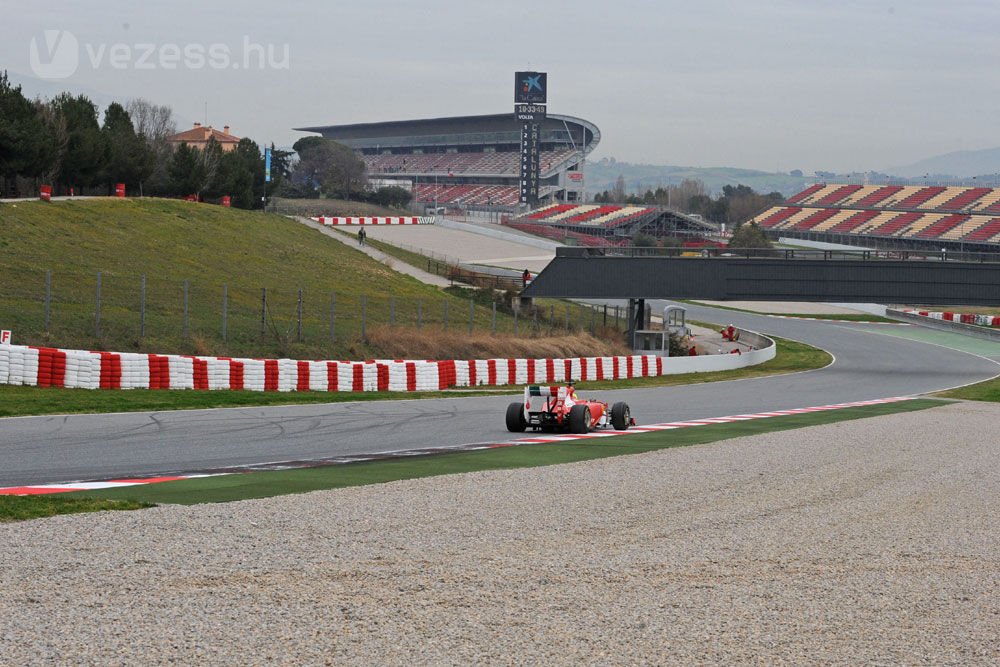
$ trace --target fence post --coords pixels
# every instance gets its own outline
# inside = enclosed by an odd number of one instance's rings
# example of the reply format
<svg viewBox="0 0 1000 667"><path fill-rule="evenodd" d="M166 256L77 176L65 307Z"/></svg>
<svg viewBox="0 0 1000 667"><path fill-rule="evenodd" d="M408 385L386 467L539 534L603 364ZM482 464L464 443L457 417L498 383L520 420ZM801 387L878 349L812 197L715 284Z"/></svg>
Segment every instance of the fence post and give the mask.
<svg viewBox="0 0 1000 667"><path fill-rule="evenodd" d="M260 336L263 338L265 334L266 328L267 293L267 287L261 289L261 302L260 325Z"/></svg>
<svg viewBox="0 0 1000 667"><path fill-rule="evenodd" d="M298 289L297 314L297 342L303 342L302 327L303 296L302 287Z"/></svg>
<svg viewBox="0 0 1000 667"><path fill-rule="evenodd" d="M101 338L101 292L102 276L101 272L97 272L96 293L95 322L95 338Z"/></svg>
<svg viewBox="0 0 1000 667"><path fill-rule="evenodd" d="M494 300L492 303L491 332L493 334L497 333L496 332L496 303Z"/></svg>
<svg viewBox="0 0 1000 667"><path fill-rule="evenodd" d="M362 341L366 341L366 324L367 302L367 296L363 294L360 298L361 316L361 337Z"/></svg>
<svg viewBox="0 0 1000 667"><path fill-rule="evenodd" d="M146 276L142 274L140 285L140 338L145 338L145 318L146 296Z"/></svg>
<svg viewBox="0 0 1000 667"><path fill-rule="evenodd" d="M336 340L335 328L336 310L336 296L335 292L331 292L330 311L330 316L329 335L331 342Z"/></svg>
<svg viewBox="0 0 1000 667"><path fill-rule="evenodd" d="M224 283L223 288L222 318L222 338L225 343L228 339L228 285Z"/></svg>
<svg viewBox="0 0 1000 667"><path fill-rule="evenodd" d="M46 270L46 292L44 310L44 328L45 332L49 332L50 326L51 295L51 270Z"/></svg>
<svg viewBox="0 0 1000 667"><path fill-rule="evenodd" d="M183 284L183 330L182 335L187 336L189 332L189 281L185 280Z"/></svg>
<svg viewBox="0 0 1000 667"><path fill-rule="evenodd" d="M608 308L607 304L603 304L603 326L607 327L607 318Z"/></svg>
<svg viewBox="0 0 1000 667"><path fill-rule="evenodd" d="M472 334L473 330L474 306L474 300L470 297L469 304L468 334Z"/></svg>

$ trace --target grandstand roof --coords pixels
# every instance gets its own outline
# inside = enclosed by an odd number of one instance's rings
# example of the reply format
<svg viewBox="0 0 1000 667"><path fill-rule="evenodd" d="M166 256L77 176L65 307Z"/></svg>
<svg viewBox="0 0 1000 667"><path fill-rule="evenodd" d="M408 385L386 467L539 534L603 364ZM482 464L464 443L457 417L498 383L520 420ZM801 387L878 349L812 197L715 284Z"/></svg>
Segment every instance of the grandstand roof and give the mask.
<svg viewBox="0 0 1000 667"><path fill-rule="evenodd" d="M294 128L298 131L314 132L347 145L355 149L429 146L434 145L517 144L520 139L520 124L512 113L378 122L341 125L331 125ZM591 152L601 140L600 130L592 122L566 115L549 114L547 118L539 123L543 142L560 142L581 147L585 153Z"/></svg>

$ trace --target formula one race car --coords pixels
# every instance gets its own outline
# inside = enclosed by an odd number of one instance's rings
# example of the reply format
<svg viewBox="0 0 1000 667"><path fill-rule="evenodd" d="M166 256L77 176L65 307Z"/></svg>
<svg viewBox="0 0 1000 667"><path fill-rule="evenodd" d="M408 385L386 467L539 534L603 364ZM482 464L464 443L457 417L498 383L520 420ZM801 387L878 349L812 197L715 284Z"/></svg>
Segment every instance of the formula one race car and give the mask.
<svg viewBox="0 0 1000 667"><path fill-rule="evenodd" d="M593 429L612 427L616 430L626 430L636 422L630 415L629 406L623 402L617 402L609 408L606 402L574 398L565 386L554 387L544 386L525 386L523 402L509 403L506 414L506 426L509 431L522 432L529 428L549 432L561 431L580 434L587 433Z"/></svg>

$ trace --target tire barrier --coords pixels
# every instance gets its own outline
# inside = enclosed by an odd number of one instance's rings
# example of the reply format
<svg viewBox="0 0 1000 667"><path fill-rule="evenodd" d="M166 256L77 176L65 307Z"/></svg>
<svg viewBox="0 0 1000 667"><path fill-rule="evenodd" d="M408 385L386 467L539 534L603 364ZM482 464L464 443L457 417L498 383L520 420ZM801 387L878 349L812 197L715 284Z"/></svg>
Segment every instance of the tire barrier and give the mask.
<svg viewBox="0 0 1000 667"><path fill-rule="evenodd" d="M405 392L442 390L446 388L560 383L570 378L578 380L612 380L665 375L664 358L653 355L549 359L309 361L282 359L249 359L68 350L20 345L0 345L0 384L93 389L159 389L350 392L381 391Z"/></svg>
<svg viewBox="0 0 1000 667"><path fill-rule="evenodd" d="M336 217L320 216L309 218L314 221L327 226L342 225L400 225L435 224L435 217Z"/></svg>
<svg viewBox="0 0 1000 667"><path fill-rule="evenodd" d="M936 312L913 310L909 309L901 312L942 321L946 321L979 326L1000 328L1000 316L977 314L945 312Z"/></svg>

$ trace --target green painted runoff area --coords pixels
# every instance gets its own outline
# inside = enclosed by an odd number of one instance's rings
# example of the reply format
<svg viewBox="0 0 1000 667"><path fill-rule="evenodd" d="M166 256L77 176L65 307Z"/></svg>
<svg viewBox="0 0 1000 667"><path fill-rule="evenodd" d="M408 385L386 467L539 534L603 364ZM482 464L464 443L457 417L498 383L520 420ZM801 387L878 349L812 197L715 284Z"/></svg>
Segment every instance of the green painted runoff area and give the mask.
<svg viewBox="0 0 1000 667"><path fill-rule="evenodd" d="M858 325L852 330L861 330L873 333L898 337L920 342L929 343L964 352L975 354L1000 360L1000 341L995 342L966 335L938 330L920 326L898 327L866 326Z"/></svg>

